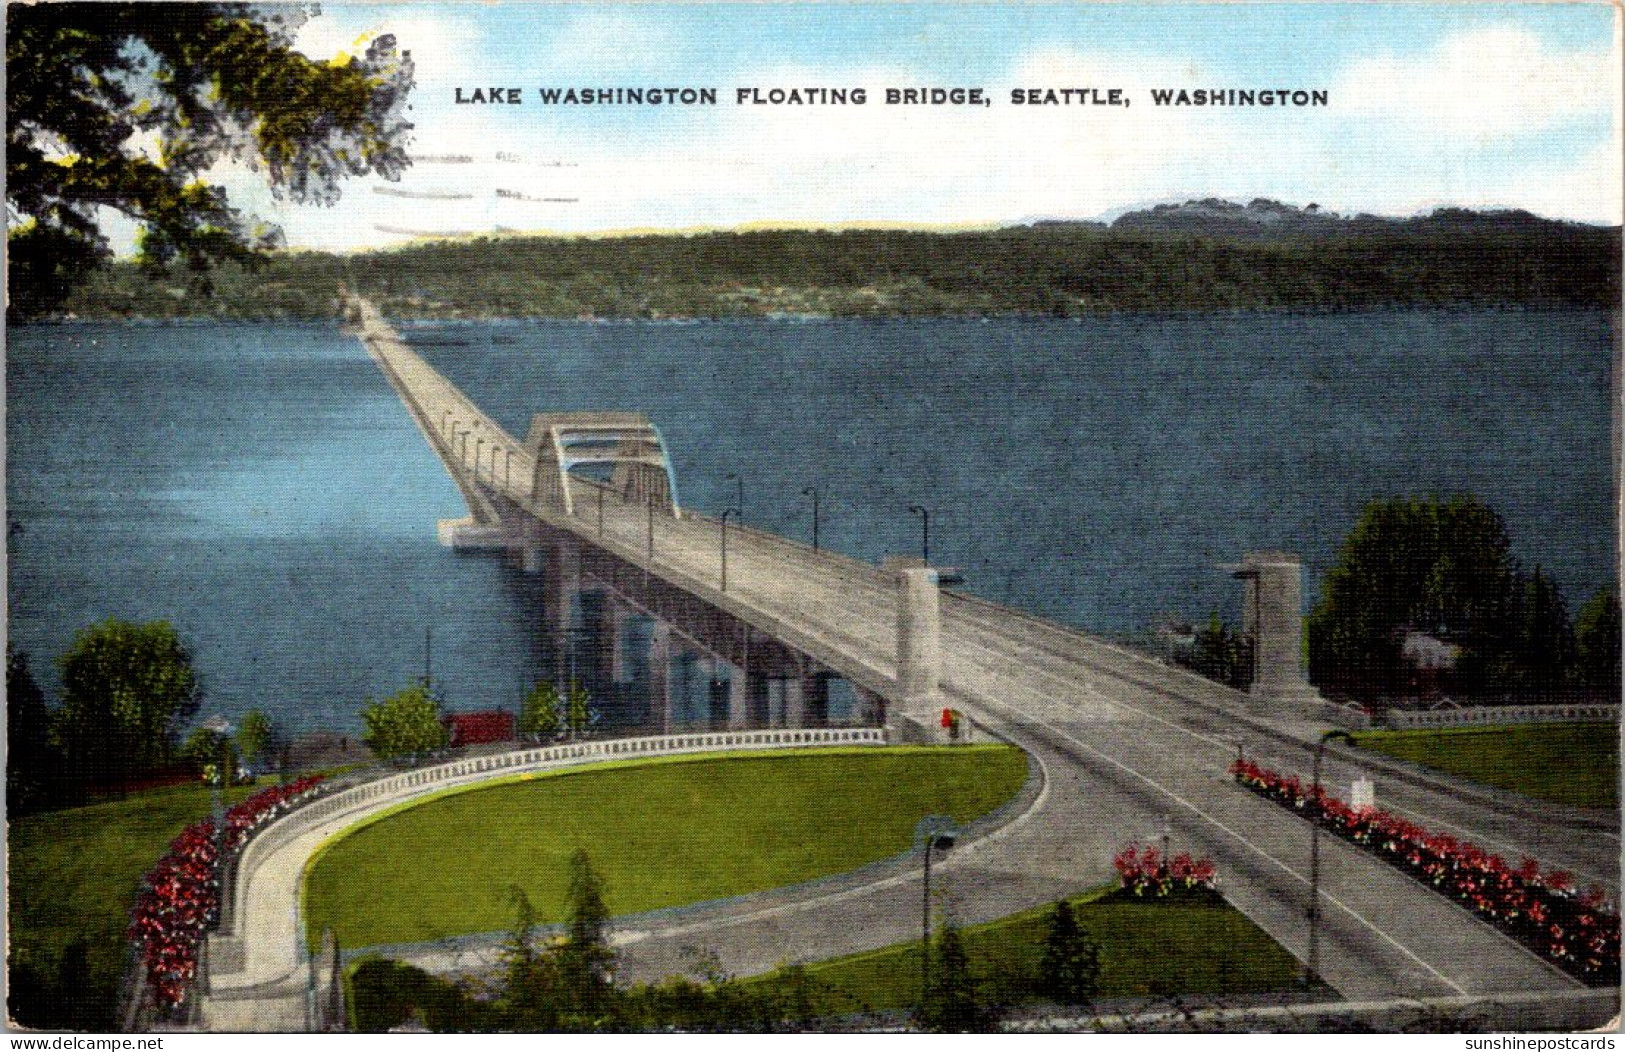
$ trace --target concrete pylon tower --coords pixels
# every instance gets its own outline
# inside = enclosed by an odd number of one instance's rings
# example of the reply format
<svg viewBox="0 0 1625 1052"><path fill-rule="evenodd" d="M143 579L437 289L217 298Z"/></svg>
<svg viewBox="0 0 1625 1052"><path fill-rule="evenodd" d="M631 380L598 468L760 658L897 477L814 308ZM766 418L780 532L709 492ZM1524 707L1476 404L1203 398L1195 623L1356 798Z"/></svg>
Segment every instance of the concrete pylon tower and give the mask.
<svg viewBox="0 0 1625 1052"><path fill-rule="evenodd" d="M1303 655L1302 568L1300 557L1285 552L1261 551L1246 554L1241 565L1233 568L1233 575L1245 582L1243 630L1254 642L1254 669L1249 694L1269 706L1323 701L1317 690L1308 682Z"/></svg>
<svg viewBox="0 0 1625 1052"><path fill-rule="evenodd" d="M939 682L941 658L940 627L940 594L936 570L921 566L895 567L897 586L897 714L928 719L940 703Z"/></svg>

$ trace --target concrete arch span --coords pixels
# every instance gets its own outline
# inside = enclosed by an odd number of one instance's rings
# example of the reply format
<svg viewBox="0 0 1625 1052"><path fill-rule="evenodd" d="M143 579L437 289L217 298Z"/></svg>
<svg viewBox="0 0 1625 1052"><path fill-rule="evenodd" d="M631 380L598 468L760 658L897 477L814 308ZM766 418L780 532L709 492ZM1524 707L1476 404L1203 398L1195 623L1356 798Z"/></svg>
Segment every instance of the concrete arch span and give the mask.
<svg viewBox="0 0 1625 1052"><path fill-rule="evenodd" d="M649 504L668 511L673 518L681 518L677 481L669 453L659 429L641 412L600 411L535 414L524 448L535 463L531 491L536 498L569 516L575 513L571 482L586 479L607 487L628 503Z"/></svg>

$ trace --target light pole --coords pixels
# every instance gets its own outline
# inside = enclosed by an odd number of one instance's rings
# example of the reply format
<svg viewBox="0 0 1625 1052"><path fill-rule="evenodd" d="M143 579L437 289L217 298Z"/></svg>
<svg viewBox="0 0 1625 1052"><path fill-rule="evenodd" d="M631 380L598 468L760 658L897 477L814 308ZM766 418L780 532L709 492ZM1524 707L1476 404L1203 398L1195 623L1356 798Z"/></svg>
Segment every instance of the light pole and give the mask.
<svg viewBox="0 0 1625 1052"><path fill-rule="evenodd" d="M230 722L222 716L215 716L203 722L201 726L215 735L216 754L215 761L216 771L211 787L211 797L214 839L216 852L216 872L223 877L225 837L225 816L224 789L229 757L229 741L227 737L233 728Z"/></svg>
<svg viewBox="0 0 1625 1052"><path fill-rule="evenodd" d="M742 474L730 472L726 475L726 479L736 481L736 497L735 510L740 522L743 523L744 495L744 478Z"/></svg>
<svg viewBox="0 0 1625 1052"><path fill-rule="evenodd" d="M647 561L652 564L654 556L654 504L652 494L647 500Z"/></svg>
<svg viewBox="0 0 1625 1052"><path fill-rule="evenodd" d="M922 520L922 561L928 568L930 565L930 549L929 545L930 535L930 514L929 510L919 505L909 505L908 510L912 513L920 515Z"/></svg>
<svg viewBox="0 0 1625 1052"><path fill-rule="evenodd" d="M1333 740L1344 740L1353 745L1354 737L1346 730L1334 729L1323 733L1316 746L1311 795L1311 860L1310 865L1311 901L1308 909L1309 937L1308 957L1304 982L1306 987L1319 979L1320 856L1319 843L1320 816L1319 808L1322 763L1326 745Z"/></svg>
<svg viewBox="0 0 1625 1052"><path fill-rule="evenodd" d="M802 494L812 498L812 547L816 553L819 549L819 535L820 513L819 505L820 495L817 487L803 488Z"/></svg>
<svg viewBox="0 0 1625 1052"><path fill-rule="evenodd" d="M738 514L738 510L734 508L724 509L721 518L721 591L726 592L727 588L727 545L729 516Z"/></svg>
<svg viewBox="0 0 1625 1052"><path fill-rule="evenodd" d="M933 850L947 851L955 845L959 831L956 824L950 816L932 815L920 819L915 831L915 842L923 847L921 1002L923 1006L929 998L930 986L930 959L931 955L930 936L931 863Z"/></svg>

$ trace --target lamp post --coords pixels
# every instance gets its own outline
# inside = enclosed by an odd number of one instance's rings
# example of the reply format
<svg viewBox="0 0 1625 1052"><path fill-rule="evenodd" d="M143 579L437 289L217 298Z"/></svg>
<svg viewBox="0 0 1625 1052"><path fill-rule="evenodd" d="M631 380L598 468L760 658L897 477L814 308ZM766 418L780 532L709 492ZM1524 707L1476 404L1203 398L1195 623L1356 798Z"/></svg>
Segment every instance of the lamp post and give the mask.
<svg viewBox="0 0 1625 1052"><path fill-rule="evenodd" d="M1323 733L1316 746L1311 793L1311 858L1310 865L1311 901L1308 909L1309 937L1308 955L1304 985L1308 986L1319 978L1320 858L1319 841L1320 817L1318 810L1320 798L1321 775L1324 752L1327 744L1333 740L1343 740L1353 744L1354 737L1346 730L1334 729Z"/></svg>
<svg viewBox="0 0 1625 1052"><path fill-rule="evenodd" d="M229 742L227 737L233 728L230 722L222 716L215 716L203 722L201 726L216 736L215 778L211 780L211 799L217 873L223 874L225 838L224 834L225 816L224 789L227 769L229 765Z"/></svg>
<svg viewBox="0 0 1625 1052"><path fill-rule="evenodd" d="M818 487L808 487L803 489L802 494L812 498L812 547L816 553L819 549L819 535L820 513L819 505L820 497Z"/></svg>
<svg viewBox="0 0 1625 1052"><path fill-rule="evenodd" d="M726 475L727 479L736 481L736 495L735 510L740 522L743 523L744 493L744 478L742 474L730 472Z"/></svg>
<svg viewBox="0 0 1625 1052"><path fill-rule="evenodd" d="M959 831L956 824L950 816L932 815L920 819L915 831L915 842L923 848L921 999L922 1006L930 996L930 959L931 955L930 936L931 863L933 850L947 851L955 845Z"/></svg>
<svg viewBox="0 0 1625 1052"><path fill-rule="evenodd" d="M647 500L647 554L648 562L652 563L654 556L654 545L655 541L654 530L654 504L652 494Z"/></svg>
<svg viewBox="0 0 1625 1052"><path fill-rule="evenodd" d="M727 592L727 554L728 524L730 516L739 514L737 509L731 508L724 510L721 516L720 575L721 583L720 587L723 592Z"/></svg>
<svg viewBox="0 0 1625 1052"><path fill-rule="evenodd" d="M926 566L930 567L930 549L929 545L930 535L929 525L930 521L930 514L929 510L919 505L910 505L907 510L921 516L922 524L922 561Z"/></svg>

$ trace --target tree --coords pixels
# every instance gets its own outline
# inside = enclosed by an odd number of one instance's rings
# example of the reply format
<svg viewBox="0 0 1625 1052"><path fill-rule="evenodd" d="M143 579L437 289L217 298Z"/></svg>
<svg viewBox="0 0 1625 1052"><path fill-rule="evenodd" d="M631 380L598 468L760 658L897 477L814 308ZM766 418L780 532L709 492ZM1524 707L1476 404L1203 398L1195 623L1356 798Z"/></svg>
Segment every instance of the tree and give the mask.
<svg viewBox="0 0 1625 1052"><path fill-rule="evenodd" d="M182 758L195 765L207 780L211 781L224 771L229 781L238 767L238 746L231 736L205 727L198 727L191 732L180 747L179 753Z"/></svg>
<svg viewBox="0 0 1625 1052"><path fill-rule="evenodd" d="M26 654L8 648L6 676L6 812L15 815L25 814L48 805L60 789L60 755L51 736L51 714L42 691L32 675Z"/></svg>
<svg viewBox="0 0 1625 1052"><path fill-rule="evenodd" d="M1621 680L1621 608L1617 592L1612 587L1603 587L1579 611L1575 624L1576 657L1579 675L1586 686L1611 692L1617 698Z"/></svg>
<svg viewBox="0 0 1625 1052"><path fill-rule="evenodd" d="M449 736L440 720L438 705L425 686L419 684L408 688L379 702L369 702L360 714L366 729L362 739L379 758L386 759L423 753L444 747Z"/></svg>
<svg viewBox="0 0 1625 1052"><path fill-rule="evenodd" d="M59 660L62 682L62 704L56 719L57 734L71 772L80 780L119 781L169 762L178 728L193 717L202 701L202 690L189 653L170 624L163 622L137 624L111 619L78 633L70 649Z"/></svg>
<svg viewBox="0 0 1625 1052"><path fill-rule="evenodd" d="M1223 621L1215 610L1206 626L1197 630L1193 643L1188 652L1177 655L1176 660L1209 679L1240 689L1245 689L1252 681L1252 652L1250 640L1242 633Z"/></svg>
<svg viewBox="0 0 1625 1052"><path fill-rule="evenodd" d="M223 188L203 181L221 162L239 162L264 173L275 195L302 203L328 204L337 198L340 178L374 173L393 180L407 167L405 108L413 67L388 35L375 39L362 55L320 61L293 49L294 34L314 10L308 6L136 2L15 4L7 9L7 187L11 314L26 317L58 309L74 277L112 255L98 210L116 210L139 224L142 261L160 267L179 257L196 270L222 259L242 259L281 240L275 229L256 226L231 205Z"/></svg>
<svg viewBox="0 0 1625 1052"><path fill-rule="evenodd" d="M1511 667L1505 679L1525 692L1545 696L1565 685L1574 669L1575 638L1565 603L1556 584L1537 565L1532 575L1523 579L1516 616L1516 624L1509 661Z"/></svg>
<svg viewBox="0 0 1625 1052"><path fill-rule="evenodd" d="M1410 673L1400 654L1403 630L1408 628L1444 638L1463 648L1456 676L1458 689L1471 693L1500 689L1498 669L1505 669L1512 642L1519 578L1504 523L1492 509L1468 495L1446 501L1411 499L1375 500L1365 507L1323 583L1320 598L1308 622L1310 677L1319 685L1352 695L1394 694L1405 689Z"/></svg>
<svg viewBox="0 0 1625 1052"><path fill-rule="evenodd" d="M973 1032L987 1030L995 1020L993 1011L982 1003L979 986L971 972L968 955L958 926L949 920L943 926L932 949L933 956L930 986L916 1014L916 1022L924 1029L937 1032Z"/></svg>
<svg viewBox="0 0 1625 1052"><path fill-rule="evenodd" d="M555 960L540 950L537 944L535 912L524 890L516 885L510 889L516 913L515 927L502 948L502 959L505 966L504 1000L508 1014L508 1025L519 1032L537 1033L558 1029L558 968Z"/></svg>
<svg viewBox="0 0 1625 1052"><path fill-rule="evenodd" d="M561 713L561 701L558 690L550 681L539 683L527 694L522 703L518 730L524 734L545 738L556 736L560 731L564 723Z"/></svg>
<svg viewBox="0 0 1625 1052"><path fill-rule="evenodd" d="M575 1017L577 1029L594 1029L612 1006L614 955L607 940L608 910L604 900L602 883L585 849L578 849L572 854L568 904L568 937L558 951L559 967L563 998L568 1012Z"/></svg>
<svg viewBox="0 0 1625 1052"><path fill-rule="evenodd" d="M1078 924L1073 906L1064 899L1057 902L1048 919L1044 954L1041 961L1039 988L1045 996L1064 1004L1085 1004L1095 995L1101 966L1100 948Z"/></svg>
<svg viewBox="0 0 1625 1052"><path fill-rule="evenodd" d="M571 737L578 737L597 722L598 714L586 690L580 683L572 681L566 704L566 720Z"/></svg>
<svg viewBox="0 0 1625 1052"><path fill-rule="evenodd" d="M275 735L273 724L268 716L262 710L251 710L243 716L236 735L236 743L245 762L252 764L267 756L272 748Z"/></svg>

